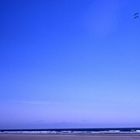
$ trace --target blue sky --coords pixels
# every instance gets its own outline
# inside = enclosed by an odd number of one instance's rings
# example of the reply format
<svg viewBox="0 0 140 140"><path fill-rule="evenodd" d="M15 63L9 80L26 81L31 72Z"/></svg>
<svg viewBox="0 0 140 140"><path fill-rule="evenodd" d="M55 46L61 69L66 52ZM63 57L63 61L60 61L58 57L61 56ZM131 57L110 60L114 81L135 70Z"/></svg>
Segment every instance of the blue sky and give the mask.
<svg viewBox="0 0 140 140"><path fill-rule="evenodd" d="M140 1L138 0L66 0L15 0L0 0L0 89L0 128L25 128L82 127L134 127L140 126L140 113L139 109L140 95L140 47L140 19L134 19L133 14L140 11Z"/></svg>

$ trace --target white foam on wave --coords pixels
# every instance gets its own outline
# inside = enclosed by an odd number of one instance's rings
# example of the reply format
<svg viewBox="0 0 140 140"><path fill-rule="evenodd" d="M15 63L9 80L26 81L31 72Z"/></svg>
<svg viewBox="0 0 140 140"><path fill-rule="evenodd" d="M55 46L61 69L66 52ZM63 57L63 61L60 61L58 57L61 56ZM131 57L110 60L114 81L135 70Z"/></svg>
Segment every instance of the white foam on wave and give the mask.
<svg viewBox="0 0 140 140"><path fill-rule="evenodd" d="M110 130L98 131L73 131L69 130L61 131L44 131L46 130L42 131L0 131L0 134L102 134L113 133L111 134L115 133L113 134L118 133L140 133L140 128L139 130L127 131L114 130Z"/></svg>

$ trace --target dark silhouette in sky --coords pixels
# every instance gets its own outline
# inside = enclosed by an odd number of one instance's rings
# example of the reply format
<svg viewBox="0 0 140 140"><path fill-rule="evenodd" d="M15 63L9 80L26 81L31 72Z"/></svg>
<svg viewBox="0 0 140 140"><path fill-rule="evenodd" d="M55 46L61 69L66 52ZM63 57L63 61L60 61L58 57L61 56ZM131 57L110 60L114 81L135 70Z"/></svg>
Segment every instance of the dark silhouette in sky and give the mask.
<svg viewBox="0 0 140 140"><path fill-rule="evenodd" d="M134 15L134 19L140 18L139 17L139 13L137 12L135 13L134 13L133 17Z"/></svg>

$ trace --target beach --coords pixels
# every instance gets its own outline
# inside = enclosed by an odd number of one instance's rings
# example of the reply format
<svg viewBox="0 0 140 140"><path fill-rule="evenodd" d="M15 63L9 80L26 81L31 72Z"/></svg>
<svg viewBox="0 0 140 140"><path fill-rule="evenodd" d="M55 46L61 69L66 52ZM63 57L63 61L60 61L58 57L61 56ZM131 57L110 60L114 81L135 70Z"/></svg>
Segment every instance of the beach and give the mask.
<svg viewBox="0 0 140 140"><path fill-rule="evenodd" d="M136 134L112 134L108 135L104 134L86 135L47 135L31 134L1 134L0 136L0 140L140 140L140 135Z"/></svg>

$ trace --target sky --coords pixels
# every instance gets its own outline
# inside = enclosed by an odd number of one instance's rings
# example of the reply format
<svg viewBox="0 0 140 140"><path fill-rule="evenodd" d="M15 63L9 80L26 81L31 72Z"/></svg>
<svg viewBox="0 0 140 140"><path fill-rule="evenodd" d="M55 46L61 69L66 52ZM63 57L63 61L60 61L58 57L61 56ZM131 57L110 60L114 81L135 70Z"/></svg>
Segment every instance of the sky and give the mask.
<svg viewBox="0 0 140 140"><path fill-rule="evenodd" d="M140 126L140 66L140 18L134 18L134 13L140 12L140 0L19 0L0 0L0 128L67 128L71 127L75 128L84 127L136 127Z"/></svg>

